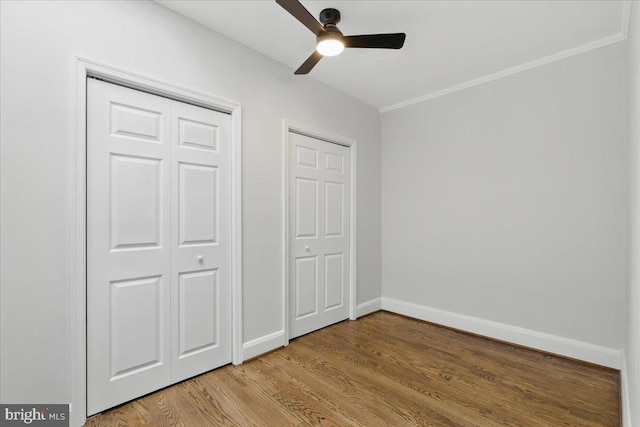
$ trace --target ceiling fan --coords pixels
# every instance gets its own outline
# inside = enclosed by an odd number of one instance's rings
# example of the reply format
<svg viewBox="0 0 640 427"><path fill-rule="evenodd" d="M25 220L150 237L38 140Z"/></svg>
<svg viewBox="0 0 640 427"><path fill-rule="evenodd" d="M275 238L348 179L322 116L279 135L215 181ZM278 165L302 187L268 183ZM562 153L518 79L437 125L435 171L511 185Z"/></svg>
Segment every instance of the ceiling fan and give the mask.
<svg viewBox="0 0 640 427"><path fill-rule="evenodd" d="M332 8L321 10L319 23L298 0L276 0L276 2L315 34L317 38L316 50L311 55L293 74L308 74L323 56L334 56L340 54L344 48L369 48L398 49L402 48L406 37L406 33L375 34L348 36L344 36L336 26L340 19L340 12Z"/></svg>

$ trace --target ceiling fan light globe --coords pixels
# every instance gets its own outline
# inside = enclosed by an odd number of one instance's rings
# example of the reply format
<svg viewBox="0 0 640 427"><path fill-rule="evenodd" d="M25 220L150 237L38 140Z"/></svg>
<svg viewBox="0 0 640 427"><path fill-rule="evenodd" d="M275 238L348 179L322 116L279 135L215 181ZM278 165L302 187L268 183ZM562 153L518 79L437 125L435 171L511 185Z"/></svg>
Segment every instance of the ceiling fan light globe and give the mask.
<svg viewBox="0 0 640 427"><path fill-rule="evenodd" d="M344 45L342 41L338 39L334 38L326 38L319 41L316 47L317 52L324 56L335 56L341 53L344 49Z"/></svg>

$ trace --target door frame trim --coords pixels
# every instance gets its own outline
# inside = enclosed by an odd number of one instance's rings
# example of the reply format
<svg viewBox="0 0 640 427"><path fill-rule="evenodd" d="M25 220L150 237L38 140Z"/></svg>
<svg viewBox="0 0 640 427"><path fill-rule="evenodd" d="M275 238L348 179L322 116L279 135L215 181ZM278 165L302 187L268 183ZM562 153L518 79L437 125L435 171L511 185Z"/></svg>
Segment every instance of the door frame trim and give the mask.
<svg viewBox="0 0 640 427"><path fill-rule="evenodd" d="M75 56L75 138L71 143L69 164L74 166L70 172L69 187L71 196L70 243L71 249L69 266L70 276L70 330L72 347L70 351L71 391L70 424L80 426L85 424L87 417L86 328L86 216L87 166L86 162L87 78L93 77L134 89L230 114L231 118L231 229L232 342L232 364L241 364L243 360L242 349L242 168L242 108L240 104L215 97L204 93L181 87L150 77L107 65L90 59Z"/></svg>
<svg viewBox="0 0 640 427"><path fill-rule="evenodd" d="M288 150L290 142L289 133L292 132L331 143L347 147L350 155L350 199L349 204L350 208L349 223L350 230L349 247L350 258L349 275L349 300L348 304L349 320L357 320L357 305L356 301L357 281L357 251L356 247L357 237L357 150L357 141L353 139L304 124L285 119L283 123L283 203L282 207L283 213L283 263L282 267L283 281L283 293L282 297L283 309L283 345L288 346L290 338L290 323L289 296L290 284L289 269L290 265L289 260L289 190L290 182Z"/></svg>

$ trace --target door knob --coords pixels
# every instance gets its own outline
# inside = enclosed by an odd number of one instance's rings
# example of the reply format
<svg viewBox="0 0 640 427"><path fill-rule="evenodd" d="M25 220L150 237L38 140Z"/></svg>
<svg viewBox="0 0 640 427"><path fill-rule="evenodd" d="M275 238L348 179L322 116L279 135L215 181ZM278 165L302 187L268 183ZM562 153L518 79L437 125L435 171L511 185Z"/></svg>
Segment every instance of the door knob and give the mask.
<svg viewBox="0 0 640 427"><path fill-rule="evenodd" d="M307 252L310 251L310 247L307 245L305 245L305 249Z"/></svg>
<svg viewBox="0 0 640 427"><path fill-rule="evenodd" d="M202 254L198 254L196 258L199 262L202 262L204 258Z"/></svg>

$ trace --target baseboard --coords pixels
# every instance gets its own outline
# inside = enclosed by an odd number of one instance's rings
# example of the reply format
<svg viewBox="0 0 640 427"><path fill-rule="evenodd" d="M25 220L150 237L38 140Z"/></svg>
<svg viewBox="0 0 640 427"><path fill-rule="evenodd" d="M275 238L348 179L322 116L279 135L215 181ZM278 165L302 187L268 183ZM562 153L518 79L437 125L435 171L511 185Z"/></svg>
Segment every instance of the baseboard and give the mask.
<svg viewBox="0 0 640 427"><path fill-rule="evenodd" d="M626 355L624 351L622 351L621 356L621 395L622 417L622 425L625 427L632 427L631 414L631 407L628 384L628 373L627 366Z"/></svg>
<svg viewBox="0 0 640 427"><path fill-rule="evenodd" d="M250 341L243 344L243 351L242 360L245 361L278 348L284 346L285 333L283 329L256 339Z"/></svg>
<svg viewBox="0 0 640 427"><path fill-rule="evenodd" d="M358 318L377 311L381 310L382 298L377 298L357 305L356 312Z"/></svg>
<svg viewBox="0 0 640 427"><path fill-rule="evenodd" d="M579 360L615 369L622 369L622 359L621 350L614 349L518 327L420 305L383 297L381 306L384 310L427 321L495 339Z"/></svg>
<svg viewBox="0 0 640 427"><path fill-rule="evenodd" d="M69 426L72 427L81 427L85 425L87 420L87 418L86 417L81 415L78 411L74 411L72 407L72 405L70 405L69 422Z"/></svg>

